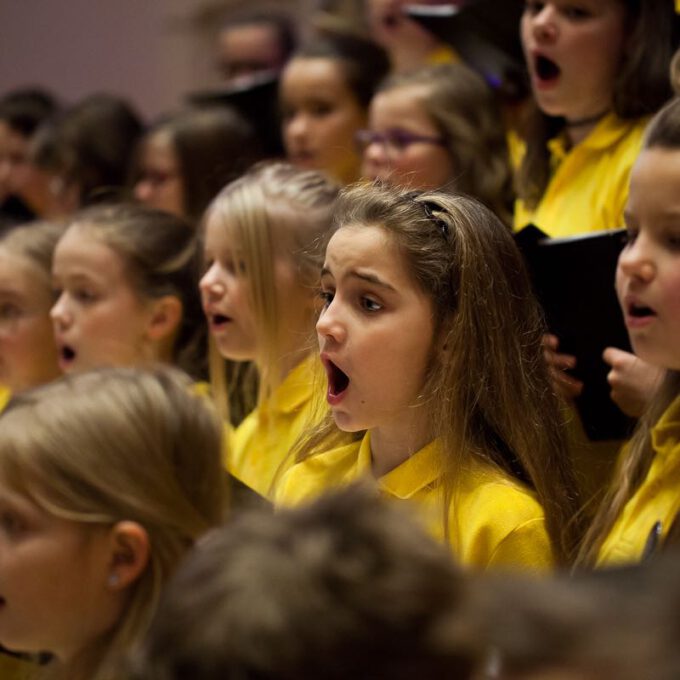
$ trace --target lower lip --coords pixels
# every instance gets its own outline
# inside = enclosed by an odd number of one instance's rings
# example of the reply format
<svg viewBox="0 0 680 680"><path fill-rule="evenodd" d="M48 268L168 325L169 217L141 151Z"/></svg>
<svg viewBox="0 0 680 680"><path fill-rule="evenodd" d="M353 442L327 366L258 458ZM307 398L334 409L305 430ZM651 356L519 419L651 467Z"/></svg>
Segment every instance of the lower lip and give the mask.
<svg viewBox="0 0 680 680"><path fill-rule="evenodd" d="M210 325L210 329L211 333L218 334L225 331L231 323L231 319L227 321L224 321L219 323L211 322Z"/></svg>
<svg viewBox="0 0 680 680"><path fill-rule="evenodd" d="M657 318L654 316L637 317L629 315L626 315L625 320L626 327L630 329L639 329L644 328L650 325Z"/></svg>
<svg viewBox="0 0 680 680"><path fill-rule="evenodd" d="M534 76L533 78L534 88L537 90L543 91L552 89L556 87L559 81L559 76L551 79L544 79Z"/></svg>
<svg viewBox="0 0 680 680"><path fill-rule="evenodd" d="M67 359L60 354L58 362L58 365L61 371L64 372L68 371L73 365L75 360L75 357Z"/></svg>
<svg viewBox="0 0 680 680"><path fill-rule="evenodd" d="M337 394L333 394L330 390L330 385L327 391L327 401L330 406L335 406L341 403L347 393L347 387L341 393Z"/></svg>

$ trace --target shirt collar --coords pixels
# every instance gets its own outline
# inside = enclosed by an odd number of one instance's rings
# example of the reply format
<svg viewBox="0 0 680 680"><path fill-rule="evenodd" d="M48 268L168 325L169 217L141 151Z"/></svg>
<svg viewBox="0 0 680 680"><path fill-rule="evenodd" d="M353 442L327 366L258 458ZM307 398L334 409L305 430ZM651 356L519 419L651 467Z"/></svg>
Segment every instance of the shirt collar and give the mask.
<svg viewBox="0 0 680 680"><path fill-rule="evenodd" d="M630 130L632 122L620 119L615 113L610 113L600 121L585 139L584 139L574 148L592 150L602 150L616 146L619 142ZM563 132L556 137L548 141L548 145L553 163L559 163L573 149L569 149L566 134Z"/></svg>
<svg viewBox="0 0 680 680"><path fill-rule="evenodd" d="M378 486L389 495L397 498L404 499L410 498L426 487L433 485L441 477L441 450L436 440L410 456L407 460L377 480ZM357 460L358 471L360 475L371 475L372 461L370 445L370 433L366 433L361 443Z"/></svg>
<svg viewBox="0 0 680 680"><path fill-rule="evenodd" d="M680 396L679 394L667 409L653 428L651 432L652 442L653 447L657 455L671 454L671 451L677 450L680 443Z"/></svg>
<svg viewBox="0 0 680 680"><path fill-rule="evenodd" d="M314 353L304 359L294 368L290 372L276 389L267 403L265 410L274 411L285 414L294 412L311 399L315 386L319 381L319 377L315 375L315 370L318 359Z"/></svg>

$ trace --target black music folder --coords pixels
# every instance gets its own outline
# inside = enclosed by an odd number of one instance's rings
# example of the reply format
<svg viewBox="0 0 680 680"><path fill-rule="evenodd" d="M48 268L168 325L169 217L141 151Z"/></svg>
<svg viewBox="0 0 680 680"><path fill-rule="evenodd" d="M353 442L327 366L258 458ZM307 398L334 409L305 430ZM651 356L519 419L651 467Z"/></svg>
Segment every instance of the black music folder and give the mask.
<svg viewBox="0 0 680 680"><path fill-rule="evenodd" d="M584 383L583 393L575 400L587 436L594 441L626 438L630 434L634 421L623 413L609 397L610 387L605 377L611 368L601 359L604 348L611 346L630 351L630 343L614 287L615 273L619 254L624 244L625 230L602 231L566 238L551 239L534 225L529 225L515 235L516 243L524 255L533 281L535 291L543 307L549 329L560 339L559 351L577 356L577 367L569 372Z"/></svg>

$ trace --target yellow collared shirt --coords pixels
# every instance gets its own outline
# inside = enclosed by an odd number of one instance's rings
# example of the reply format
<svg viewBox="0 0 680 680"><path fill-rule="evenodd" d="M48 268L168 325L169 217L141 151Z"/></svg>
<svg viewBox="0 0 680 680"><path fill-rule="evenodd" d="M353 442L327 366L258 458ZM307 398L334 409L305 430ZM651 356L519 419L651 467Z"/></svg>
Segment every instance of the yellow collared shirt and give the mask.
<svg viewBox="0 0 680 680"><path fill-rule="evenodd" d="M655 456L645 479L625 506L620 516L602 546L598 559L598 566L606 566L637 562L643 557L650 534L657 522L660 522L661 534L657 540L660 544L680 509L680 395L672 403L651 431L652 444Z"/></svg>
<svg viewBox="0 0 680 680"><path fill-rule="evenodd" d="M452 552L463 565L480 569L521 567L543 570L553 565L552 551L545 527L543 510L530 491L495 467L480 460L470 460L468 468L458 475L458 488L449 507L449 542ZM317 496L329 488L345 485L362 478L372 479L372 462L369 433L361 440L312 457L290 468L282 479L276 494L276 501L283 505L294 505ZM402 464L376 481L380 493L389 498L412 505L431 535L443 542L445 535L440 476L442 453L437 443L433 442L417 452Z"/></svg>
<svg viewBox="0 0 680 680"><path fill-rule="evenodd" d="M645 118L631 121L623 121L613 114L604 118L584 140L571 149L567 150L564 136L559 136L549 142L553 175L538 206L533 211L526 208L522 201L516 201L514 227L518 231L531 222L553 238L566 237L596 231L620 228L624 226L623 213L627 199L631 168L640 151L644 131L649 119Z"/></svg>
<svg viewBox="0 0 680 680"><path fill-rule="evenodd" d="M304 360L290 372L268 400L252 411L232 433L229 439L228 470L235 477L262 496L271 499L273 492L272 486L280 467L280 474L294 462L289 454L291 448L305 427L311 423L314 403L314 368L318 360L315 354Z"/></svg>

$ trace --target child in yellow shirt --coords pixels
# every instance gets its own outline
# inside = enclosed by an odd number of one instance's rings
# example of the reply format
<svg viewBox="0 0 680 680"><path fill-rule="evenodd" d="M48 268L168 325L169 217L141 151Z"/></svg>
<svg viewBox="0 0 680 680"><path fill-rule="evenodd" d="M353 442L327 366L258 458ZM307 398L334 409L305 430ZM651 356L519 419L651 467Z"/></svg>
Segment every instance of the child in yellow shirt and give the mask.
<svg viewBox="0 0 680 680"><path fill-rule="evenodd" d="M652 122L642 151L633 169L626 215L629 239L620 256L616 276L616 287L632 345L636 354L649 363L665 370L664 382L643 417L620 463L619 470L587 536L583 552L583 561L603 565L636 562L651 555L671 532L680 508L680 220L680 202L677 191L680 174L680 102L676 99L663 109Z"/></svg>
<svg viewBox="0 0 680 680"><path fill-rule="evenodd" d="M408 192L390 187L358 186L343 192L336 213L337 230L328 244L321 280L323 307L317 326L321 357L327 373L329 418L301 442L297 463L283 477L277 496L279 503L296 503L361 476L373 477L385 495L412 504L434 535L448 540L455 555L465 564L481 568L498 565L542 568L554 562L568 562L581 534L574 519L578 497L566 455L559 404L553 391L541 347L542 321L518 252L506 227L487 209L472 199L435 192ZM330 450L328 444L334 437L338 447Z"/></svg>
<svg viewBox="0 0 680 680"><path fill-rule="evenodd" d="M225 188L211 204L205 218L205 257L207 269L200 283L204 311L208 321L212 341L211 378L214 394L223 411L227 411L224 359L255 362L259 380L259 393L256 407L232 433L228 469L235 477L262 496L271 496L273 482L280 467L287 465L289 450L311 416L315 359L311 353L311 336L316 307L316 287L321 255L321 244L331 225L331 210L338 188L317 171L299 170L285 163L259 165Z"/></svg>

